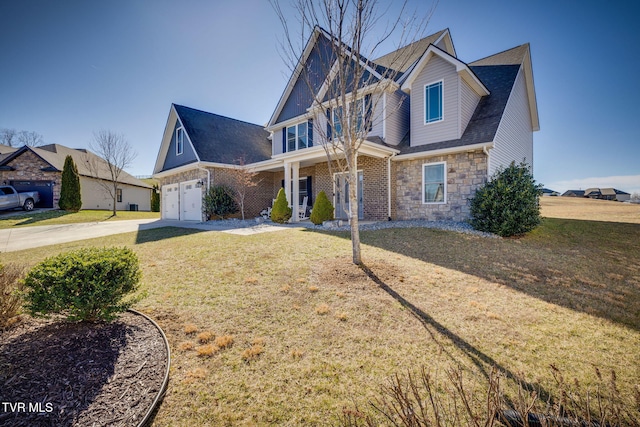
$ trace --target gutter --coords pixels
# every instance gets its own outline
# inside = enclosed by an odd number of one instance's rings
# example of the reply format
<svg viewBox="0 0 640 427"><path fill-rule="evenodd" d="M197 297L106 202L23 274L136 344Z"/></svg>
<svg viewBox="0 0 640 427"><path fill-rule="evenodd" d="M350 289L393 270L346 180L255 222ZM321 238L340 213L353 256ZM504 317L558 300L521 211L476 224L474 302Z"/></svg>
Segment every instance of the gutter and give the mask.
<svg viewBox="0 0 640 427"><path fill-rule="evenodd" d="M422 151L413 153L401 154L394 156L394 161L409 160L422 158L443 155L481 150L488 155L488 150L494 148L494 141L490 142L446 148L434 150Z"/></svg>

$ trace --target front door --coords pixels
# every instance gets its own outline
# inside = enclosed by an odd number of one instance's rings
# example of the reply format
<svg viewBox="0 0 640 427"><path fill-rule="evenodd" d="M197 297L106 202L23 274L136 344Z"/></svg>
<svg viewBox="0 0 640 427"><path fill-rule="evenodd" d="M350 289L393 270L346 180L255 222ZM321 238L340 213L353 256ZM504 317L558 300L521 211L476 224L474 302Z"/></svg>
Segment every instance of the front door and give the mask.
<svg viewBox="0 0 640 427"><path fill-rule="evenodd" d="M349 186L347 173L339 173L335 175L335 183L334 181L335 189L335 199L334 203L335 211L335 219L348 219L349 209ZM358 170L357 179L358 218L363 220L363 172Z"/></svg>

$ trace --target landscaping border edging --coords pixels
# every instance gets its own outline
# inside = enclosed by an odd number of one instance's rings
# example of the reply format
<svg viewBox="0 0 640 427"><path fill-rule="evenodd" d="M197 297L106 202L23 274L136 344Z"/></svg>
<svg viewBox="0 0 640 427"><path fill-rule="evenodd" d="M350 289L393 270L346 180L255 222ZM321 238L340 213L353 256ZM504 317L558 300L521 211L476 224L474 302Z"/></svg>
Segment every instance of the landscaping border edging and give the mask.
<svg viewBox="0 0 640 427"><path fill-rule="evenodd" d="M137 425L137 427L143 427L156 409L166 393L169 379L169 374L171 363L171 353L169 344L166 335L160 326L152 319L148 316L138 311L131 309L126 310L140 316L148 320L160 333L164 342L167 355L167 363L165 373L161 387L149 408L142 419Z"/></svg>

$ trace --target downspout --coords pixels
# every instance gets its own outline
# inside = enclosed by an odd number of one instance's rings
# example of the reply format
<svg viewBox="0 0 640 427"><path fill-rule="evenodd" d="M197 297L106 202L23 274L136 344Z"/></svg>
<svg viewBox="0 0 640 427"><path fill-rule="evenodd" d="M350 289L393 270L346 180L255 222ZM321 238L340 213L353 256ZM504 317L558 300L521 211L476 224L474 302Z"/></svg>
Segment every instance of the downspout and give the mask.
<svg viewBox="0 0 640 427"><path fill-rule="evenodd" d="M485 154L487 157L487 177L488 179L490 174L489 173L490 169L489 160L490 162L489 152L487 148L487 145L483 145L483 147L482 149Z"/></svg>
<svg viewBox="0 0 640 427"><path fill-rule="evenodd" d="M209 169L207 169L203 168L198 165L197 168L206 172L207 174L207 190L211 189L210 188L211 178L211 173Z"/></svg>
<svg viewBox="0 0 640 427"><path fill-rule="evenodd" d="M392 153L387 159L387 176L388 180L387 184L388 202L388 221L392 220L391 216L392 212L391 188L391 159L396 156L397 153Z"/></svg>

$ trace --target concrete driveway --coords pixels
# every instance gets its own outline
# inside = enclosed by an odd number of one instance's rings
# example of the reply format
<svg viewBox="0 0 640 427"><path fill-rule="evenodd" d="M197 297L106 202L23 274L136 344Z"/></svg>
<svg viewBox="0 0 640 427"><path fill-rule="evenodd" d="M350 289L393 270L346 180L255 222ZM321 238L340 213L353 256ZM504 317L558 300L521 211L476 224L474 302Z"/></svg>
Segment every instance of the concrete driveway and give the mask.
<svg viewBox="0 0 640 427"><path fill-rule="evenodd" d="M50 245L111 235L163 227L176 227L196 229L206 231L216 231L244 235L284 230L289 227L260 224L253 227L239 227L233 223L212 221L204 223L200 222L179 221L152 219L142 219L140 220L131 220L111 221L57 225L21 227L0 230L0 252L9 252Z"/></svg>

